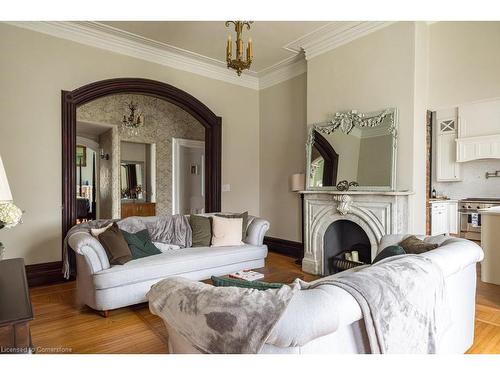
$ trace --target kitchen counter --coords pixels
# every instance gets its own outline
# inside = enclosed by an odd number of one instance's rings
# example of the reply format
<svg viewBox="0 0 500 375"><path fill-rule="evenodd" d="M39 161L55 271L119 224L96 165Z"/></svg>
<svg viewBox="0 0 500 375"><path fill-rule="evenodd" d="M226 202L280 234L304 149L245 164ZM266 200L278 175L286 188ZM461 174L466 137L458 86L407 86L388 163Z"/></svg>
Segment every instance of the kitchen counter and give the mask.
<svg viewBox="0 0 500 375"><path fill-rule="evenodd" d="M500 207L496 206L491 208L478 210L481 215L481 219L482 223L481 228L481 246L484 251L484 259L481 264L481 281L500 285Z"/></svg>
<svg viewBox="0 0 500 375"><path fill-rule="evenodd" d="M482 215L499 215L500 217L500 206L494 206L494 207L483 209L478 210L478 214L479 213Z"/></svg>

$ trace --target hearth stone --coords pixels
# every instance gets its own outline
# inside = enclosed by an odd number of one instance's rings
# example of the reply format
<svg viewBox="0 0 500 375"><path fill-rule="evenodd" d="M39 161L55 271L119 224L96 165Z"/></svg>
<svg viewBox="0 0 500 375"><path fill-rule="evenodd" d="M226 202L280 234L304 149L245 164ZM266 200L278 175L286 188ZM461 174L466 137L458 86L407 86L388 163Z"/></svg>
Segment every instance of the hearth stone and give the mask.
<svg viewBox="0 0 500 375"><path fill-rule="evenodd" d="M320 275L329 275L329 268L325 256L331 256L325 248L325 236L332 223L340 220L353 222L362 229L366 236L360 243L365 243L369 248L370 262L375 258L381 237L386 234L406 233L408 230L407 226L408 218L408 197L411 192L395 192L329 191L307 191L301 192L304 196L304 257L302 263L302 267L305 272Z"/></svg>

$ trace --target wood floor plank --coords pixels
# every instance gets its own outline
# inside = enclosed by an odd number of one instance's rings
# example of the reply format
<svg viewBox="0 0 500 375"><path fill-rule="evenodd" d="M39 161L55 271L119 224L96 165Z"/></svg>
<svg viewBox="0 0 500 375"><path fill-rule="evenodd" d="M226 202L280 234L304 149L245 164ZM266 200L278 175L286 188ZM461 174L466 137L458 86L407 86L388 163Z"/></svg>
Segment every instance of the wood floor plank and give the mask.
<svg viewBox="0 0 500 375"><path fill-rule="evenodd" d="M43 348L70 348L72 353L167 353L168 334L161 319L150 313L147 304L136 305L111 311L109 318L104 318L89 308L78 304L76 296L76 282L31 288L30 290L34 312L34 319L31 325L32 337L34 345ZM474 346L467 353L500 354L500 286L483 283L478 279ZM304 273L292 258L274 253L269 253L264 270L268 281L281 282L291 282L298 277L309 282L318 277Z"/></svg>

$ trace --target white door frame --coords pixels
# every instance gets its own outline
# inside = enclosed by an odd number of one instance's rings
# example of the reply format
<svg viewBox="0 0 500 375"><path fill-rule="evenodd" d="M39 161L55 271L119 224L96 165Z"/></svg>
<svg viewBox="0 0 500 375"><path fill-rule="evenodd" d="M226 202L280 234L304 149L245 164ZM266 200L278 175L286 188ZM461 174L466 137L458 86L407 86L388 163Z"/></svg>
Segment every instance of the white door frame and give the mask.
<svg viewBox="0 0 500 375"><path fill-rule="evenodd" d="M187 139L177 138L172 138L172 214L178 213L179 207L179 201L180 183L179 179L180 173L180 147L196 148L205 150L205 141L200 141ZM205 194L205 155L203 153L202 159L200 175L201 173L201 194L204 198Z"/></svg>

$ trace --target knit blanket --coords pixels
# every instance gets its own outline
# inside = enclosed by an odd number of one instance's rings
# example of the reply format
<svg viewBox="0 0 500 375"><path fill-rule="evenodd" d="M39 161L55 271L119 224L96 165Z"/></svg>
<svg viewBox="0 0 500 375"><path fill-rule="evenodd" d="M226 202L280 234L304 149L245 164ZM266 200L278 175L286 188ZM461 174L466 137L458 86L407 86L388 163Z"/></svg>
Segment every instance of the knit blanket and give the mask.
<svg viewBox="0 0 500 375"><path fill-rule="evenodd" d="M361 308L369 341L371 352L377 354L391 353L420 354L436 353L437 347L441 334L450 326L450 313L446 301L444 277L439 267L430 260L420 255L403 255L385 259L371 266L357 268L310 283L300 282L302 289L312 289L324 284L336 286L350 293L356 300Z"/></svg>
<svg viewBox="0 0 500 375"><path fill-rule="evenodd" d="M147 229L152 241L175 245L182 247L191 247L192 243L192 231L187 217L183 215L160 215L162 216L142 217L130 217L123 219L103 219L95 220L76 225L69 230L64 240L63 247L63 264L62 273L67 280L74 272L74 262L70 261L72 256L69 250L68 241L69 237L75 233L80 232L90 233L90 229L96 229L104 227L116 221L119 228L130 233L135 233Z"/></svg>
<svg viewBox="0 0 500 375"><path fill-rule="evenodd" d="M152 313L161 317L166 324L187 340L202 353L229 354L252 354L259 353L274 327L284 312L294 293L299 288L298 284L285 285L278 289L261 290L233 287L217 287L179 277L173 277L161 281L153 286L147 294L150 309Z"/></svg>

